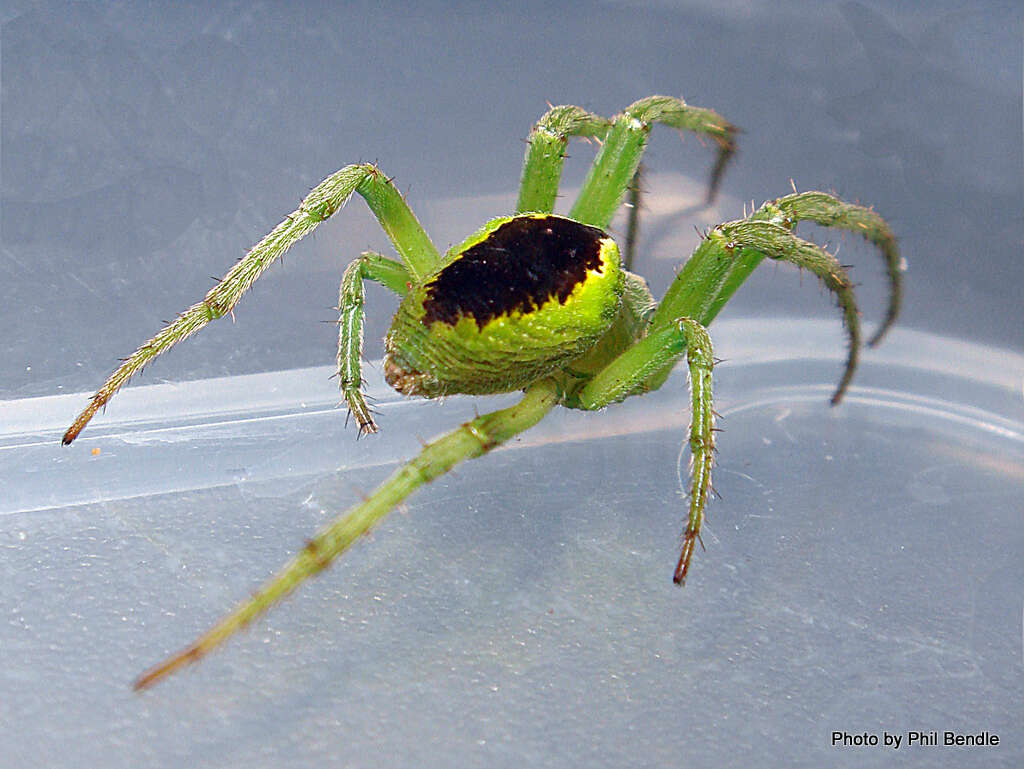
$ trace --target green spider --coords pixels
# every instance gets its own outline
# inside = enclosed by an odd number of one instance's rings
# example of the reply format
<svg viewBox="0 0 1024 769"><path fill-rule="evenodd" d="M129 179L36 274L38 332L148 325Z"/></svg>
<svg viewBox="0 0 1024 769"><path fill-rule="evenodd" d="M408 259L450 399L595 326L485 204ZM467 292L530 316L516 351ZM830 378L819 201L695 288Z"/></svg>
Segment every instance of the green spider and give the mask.
<svg viewBox="0 0 1024 769"><path fill-rule="evenodd" d="M384 377L399 393L433 398L453 394L525 393L516 405L478 417L430 443L360 504L322 529L280 572L194 643L136 679L135 689L144 688L212 650L330 563L405 498L463 460L478 457L538 423L555 405L593 411L661 386L683 354L688 363L692 412L689 436L692 478L687 525L673 581L684 583L710 492L715 430L712 403L712 348L706 327L763 258L786 261L813 272L838 297L850 342L845 372L831 402L838 403L852 378L860 345L859 321L850 279L833 255L791 232L803 220L859 233L882 250L892 287L887 317L869 344L877 343L896 319L899 308L899 261L895 238L885 221L872 211L821 192L795 193L767 203L742 220L722 224L707 232L658 305L643 279L629 271L639 199L637 173L652 124L658 123L711 138L719 148L708 191L710 201L734 148L735 127L713 111L689 106L679 99L652 95L609 120L575 106L552 107L530 133L515 214L494 219L441 256L387 176L372 164L347 165L314 188L299 207L248 252L208 294L129 356L100 389L62 438L69 445L94 415L135 372L166 350L227 313L270 264L358 193L365 199L402 259L365 252L346 269L340 287L338 369L342 392L361 435L378 430L362 393L361 361L364 280L376 280L403 298L385 340ZM552 214L569 138L596 138L602 144L567 217ZM629 191L633 203L624 261L606 229Z"/></svg>

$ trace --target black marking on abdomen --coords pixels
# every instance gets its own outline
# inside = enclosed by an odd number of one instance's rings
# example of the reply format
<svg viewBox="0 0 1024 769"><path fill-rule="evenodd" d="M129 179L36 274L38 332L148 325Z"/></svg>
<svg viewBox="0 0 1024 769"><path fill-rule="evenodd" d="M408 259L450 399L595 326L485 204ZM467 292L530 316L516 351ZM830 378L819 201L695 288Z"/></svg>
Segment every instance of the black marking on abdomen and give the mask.
<svg viewBox="0 0 1024 769"><path fill-rule="evenodd" d="M564 304L576 285L584 281L588 270L601 271L600 242L607 235L599 229L557 216L519 216L501 225L484 240L471 247L444 269L427 285L423 323L442 322L454 326L461 316L473 316L481 330L489 320L514 311L529 313L554 297Z"/></svg>

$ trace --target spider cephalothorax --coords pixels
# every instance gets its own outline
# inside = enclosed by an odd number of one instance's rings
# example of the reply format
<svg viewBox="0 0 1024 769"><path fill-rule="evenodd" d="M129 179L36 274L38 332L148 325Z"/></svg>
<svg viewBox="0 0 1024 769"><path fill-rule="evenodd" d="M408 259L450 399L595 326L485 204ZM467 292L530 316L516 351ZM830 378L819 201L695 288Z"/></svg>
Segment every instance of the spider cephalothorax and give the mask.
<svg viewBox="0 0 1024 769"><path fill-rule="evenodd" d="M792 233L803 220L859 233L882 250L892 286L888 315L870 343L876 343L895 320L899 307L899 260L894 237L885 221L871 210L820 192L794 193L767 203L746 217L711 229L657 304L643 279L630 271L639 198L637 177L650 126L659 123L710 138L719 148L708 191L711 199L733 150L734 127L711 110L691 107L677 98L655 96L638 101L610 120L573 106L553 107L535 126L529 137L516 212L492 220L442 257L389 179L371 164L348 165L318 184L294 212L246 254L210 292L127 358L100 389L62 438L67 445L132 375L165 350L230 311L265 268L357 193L366 200L401 259L365 252L345 270L339 296L338 372L343 394L362 434L378 430L362 393L361 362L364 280L377 281L402 298L385 343L384 373L388 382L402 394L429 396L525 391L517 405L478 417L430 443L364 501L323 529L272 579L189 647L139 677L135 687L143 688L208 652L331 562L407 496L463 460L479 456L535 424L555 405L592 411L661 386L679 359L686 356L691 389L691 487L682 551L674 573L675 583L684 583L710 491L714 441L711 376L714 359L706 327L763 258L790 262L815 274L838 299L850 340L845 372L832 400L838 403L852 377L860 345L859 322L850 279L832 254ZM572 136L601 139L601 148L567 217L553 215L566 145ZM623 257L606 230L628 191L633 205Z"/></svg>

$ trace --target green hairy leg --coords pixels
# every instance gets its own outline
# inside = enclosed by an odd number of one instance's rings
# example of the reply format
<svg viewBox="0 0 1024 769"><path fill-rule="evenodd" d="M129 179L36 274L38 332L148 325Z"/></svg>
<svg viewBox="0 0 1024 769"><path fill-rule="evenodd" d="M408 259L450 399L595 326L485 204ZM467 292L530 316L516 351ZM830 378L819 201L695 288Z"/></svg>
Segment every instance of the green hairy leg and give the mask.
<svg viewBox="0 0 1024 769"><path fill-rule="evenodd" d="M902 268L896 238L887 222L870 208L845 202L832 195L817 190L801 193L795 193L766 203L750 218L777 222L792 229L801 221L810 221L827 227L848 231L860 235L877 247L884 261L890 286L890 296L886 314L878 329L868 342L869 346L876 346L894 323L900 311L902 296ZM730 294L718 299L719 307L729 298Z"/></svg>
<svg viewBox="0 0 1024 769"><path fill-rule="evenodd" d="M890 312L899 308L899 257L894 238L887 224L869 208L846 203L825 193L809 192L795 194L766 204L749 218L719 225L708 233L669 288L652 321L656 325L680 316L694 317L707 326L740 286L764 258L789 262L815 274L838 299L848 333L849 347L844 374L832 398L833 405L840 401L851 380L859 358L860 339L859 318L850 279L845 269L834 256L818 246L792 234L791 230L802 219L859 233L879 247L889 269L891 284ZM671 371L666 368L647 382L653 388L659 386ZM876 343L888 328L888 319L872 340Z"/></svg>
<svg viewBox="0 0 1024 769"><path fill-rule="evenodd" d="M366 201L404 261L411 275L417 277L430 271L440 262L439 254L395 187L374 165L364 164L347 166L328 177L314 188L295 211L290 214L233 266L228 272L206 295L203 300L191 306L128 357L105 382L64 435L62 441L66 445L72 442L99 409L137 372L162 353L206 326L211 321L231 313L237 302L267 268L297 242L343 206L354 192L360 194Z"/></svg>
<svg viewBox="0 0 1024 769"><path fill-rule="evenodd" d="M622 265L625 270L632 271L634 266L636 244L639 236L639 219L642 206L644 167L640 162L628 189L626 235L622 254Z"/></svg>
<svg viewBox="0 0 1024 769"><path fill-rule="evenodd" d="M363 384L361 372L365 291L364 280L376 281L400 296L406 295L410 282L410 276L406 267L400 263L373 252L365 252L352 262L344 273L339 290L339 333L337 358L340 387L352 415L356 419L360 435L378 432L361 388Z"/></svg>
<svg viewBox="0 0 1024 769"><path fill-rule="evenodd" d="M135 681L135 690L146 688L172 672L199 659L268 610L272 605L292 592L301 582L323 570L397 505L417 489L447 472L461 461L482 455L539 422L557 402L556 387L552 380L542 380L528 387L523 398L513 406L478 417L425 446L417 457L401 467L368 498L319 532L288 564L253 595L187 648L146 672Z"/></svg>
<svg viewBox="0 0 1024 769"><path fill-rule="evenodd" d="M711 341L705 327L691 318L681 318L664 326L656 327L634 346L628 349L595 376L578 394L578 407L591 410L598 409L646 389L645 383L653 374L673 365L685 353L687 357L691 403L690 443L691 453L691 483L688 524L683 535L683 547L673 578L676 584L684 584L695 544L699 538L707 499L711 489L711 474L714 451L714 415L712 399L712 372L714 361Z"/></svg>
<svg viewBox="0 0 1024 769"><path fill-rule="evenodd" d="M802 221L811 221L820 225L860 234L877 247L885 263L890 285L890 298L885 318L868 343L871 347L878 344L895 321L901 306L901 264L896 239L885 220L869 208L847 203L829 194L815 191L789 195L766 203L748 218L753 221L767 221L792 230ZM749 249L736 258L718 292L709 305L707 316L713 318L760 263L766 255Z"/></svg>
<svg viewBox="0 0 1024 769"><path fill-rule="evenodd" d="M603 137L612 121L576 106L564 105L551 108L534 126L527 141L516 213L533 212L552 213L558 192L567 144L570 137L597 138Z"/></svg>
<svg viewBox="0 0 1024 769"><path fill-rule="evenodd" d="M636 171L642 156L651 123L661 123L681 131L690 131L710 136L719 144L719 151L709 185L708 200L713 199L725 167L734 150L733 139L736 129L713 111L689 106L680 99L664 96L654 96L635 102L612 121L574 106L555 106L537 122L529 137L516 212L536 211L552 212L557 195L568 138L575 136L603 140L602 149L584 184L580 197L569 217L602 228L607 227Z"/></svg>
<svg viewBox="0 0 1024 769"><path fill-rule="evenodd" d="M581 192L569 215L572 219L605 229L618 209L624 195L634 178L645 148L650 127L654 123L663 124L681 131L690 131L713 138L719 149L709 184L708 201L714 199L723 172L734 151L733 139L737 129L712 110L688 106L680 99L662 96L653 96L636 102L618 115L604 137L602 147L584 182Z"/></svg>

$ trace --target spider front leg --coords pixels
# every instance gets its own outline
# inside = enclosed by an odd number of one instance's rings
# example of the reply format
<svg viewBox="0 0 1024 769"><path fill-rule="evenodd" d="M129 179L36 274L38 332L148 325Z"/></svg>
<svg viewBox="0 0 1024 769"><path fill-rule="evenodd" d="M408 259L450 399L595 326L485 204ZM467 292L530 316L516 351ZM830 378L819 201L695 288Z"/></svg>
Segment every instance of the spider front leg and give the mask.
<svg viewBox="0 0 1024 769"><path fill-rule="evenodd" d="M868 342L869 347L877 345L892 326L900 311L902 292L901 270L903 269L896 238L887 222L870 208L845 202L830 194L817 191L808 191L789 195L766 203L751 215L751 219L772 221L792 229L801 221L811 221L823 226L841 229L859 234L877 247L885 263L890 286L889 302L886 314L878 329Z"/></svg>
<svg viewBox="0 0 1024 769"><path fill-rule="evenodd" d="M837 404L847 389L859 360L860 338L859 317L851 281L845 269L834 256L815 244L797 237L786 226L769 221L746 219L718 225L709 232L672 283L652 319L652 324L656 327L684 314L696 318L705 325L709 324L732 294L764 258L788 262L814 273L837 298L842 311L849 341L846 365L840 382L832 398L832 403ZM654 390L668 377L671 368L666 368L649 379L647 384Z"/></svg>
<svg viewBox="0 0 1024 769"><path fill-rule="evenodd" d="M588 173L579 196L569 214L571 218L603 229L607 227L618 208L625 193L633 181L645 149L651 124L658 123L683 131L689 131L712 138L718 146L718 154L710 177L707 201L714 200L725 167L735 150L734 137L738 129L712 110L688 106L682 99L663 96L652 96L636 102L618 115L604 137L602 147Z"/></svg>
<svg viewBox="0 0 1024 769"><path fill-rule="evenodd" d="M363 502L321 529L289 563L245 601L191 645L143 674L133 684L136 690L148 687L185 665L197 661L265 612L275 603L294 591L302 582L322 571L389 512L420 487L442 475L463 460L479 457L540 421L557 402L556 384L550 379L536 382L527 388L522 399L511 407L480 416L425 446L418 456L399 469L385 481Z"/></svg>
<svg viewBox="0 0 1024 769"><path fill-rule="evenodd" d="M568 142L571 137L602 139L614 121L571 105L552 107L535 125L527 140L527 148L524 161L516 213L535 212L552 213L557 196ZM640 184L641 170L639 166L630 185L630 210L625 246L621 254L622 264L627 271L632 269L641 200Z"/></svg>
<svg viewBox="0 0 1024 769"><path fill-rule="evenodd" d="M374 280L400 296L405 296L412 281L408 269L405 265L373 252L365 252L352 262L344 273L339 291L339 335L337 361L340 386L351 413L357 421L360 435L378 432L362 390L363 381L361 373L364 311L364 280Z"/></svg>
<svg viewBox="0 0 1024 769"><path fill-rule="evenodd" d="M63 436L62 442L66 445L72 442L95 414L132 376L159 355L202 328L212 320L230 314L241 297L268 267L295 243L340 209L355 192L364 198L401 257L411 276L417 280L440 264L440 256L400 194L387 177L371 164L347 165L317 185L294 211L248 252L207 294L203 300L193 305L141 346L114 371Z"/></svg>
<svg viewBox="0 0 1024 769"><path fill-rule="evenodd" d="M569 216L575 220L606 228L636 173L651 125L655 123L712 137L720 147L709 185L708 201L714 198L723 172L734 150L735 127L711 110L693 107L674 97L652 96L636 102L612 120L591 113L579 107L567 105L552 108L535 125L528 139L516 212L552 212L557 194L568 140L575 136L596 138L604 143L584 183L584 189Z"/></svg>
<svg viewBox="0 0 1024 769"><path fill-rule="evenodd" d="M527 147L522 173L516 213L535 212L552 213L555 204L568 142L570 137L595 138L603 137L612 123L609 119L589 112L581 107L569 105L551 107L534 126L527 140Z"/></svg>
<svg viewBox="0 0 1024 769"><path fill-rule="evenodd" d="M571 405L588 410L598 409L647 389L646 382L656 373L673 366L684 352L687 357L691 403L690 443L691 453L691 484L688 523L684 532L682 550L673 578L676 584L684 585L695 544L699 539L707 499L711 489L711 474L714 450L714 413L712 405L712 372L714 361L711 342L705 328L694 319L683 317L652 329L644 338L626 350L593 377L580 391Z"/></svg>

